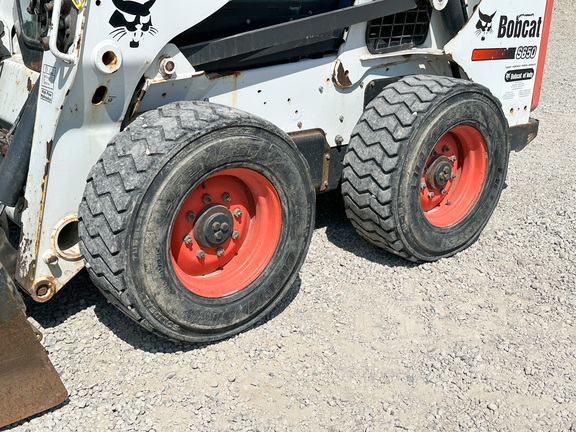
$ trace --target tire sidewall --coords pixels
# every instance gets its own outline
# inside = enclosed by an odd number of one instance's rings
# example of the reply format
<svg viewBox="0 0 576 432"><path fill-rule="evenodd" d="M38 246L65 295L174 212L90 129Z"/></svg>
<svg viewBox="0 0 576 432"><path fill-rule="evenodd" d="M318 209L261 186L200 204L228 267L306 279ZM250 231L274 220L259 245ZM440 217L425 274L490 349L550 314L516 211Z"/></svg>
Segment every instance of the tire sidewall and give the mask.
<svg viewBox="0 0 576 432"><path fill-rule="evenodd" d="M128 269L127 276L133 280L127 284L135 301L139 303L147 318L164 328L166 334L175 338L193 341L217 339L236 333L251 325L274 306L291 286L306 255L313 227L314 209L314 194L304 160L289 142L275 133L257 126L234 126L212 131L200 137L186 140L180 149L160 168L136 206L128 231L134 234L129 240ZM171 230L176 216L186 197L207 177L228 168L248 168L262 175L274 186L281 203L282 225L277 248L267 266L255 280L238 293L220 299L210 299L198 296L184 287L175 274L170 257Z"/></svg>
<svg viewBox="0 0 576 432"><path fill-rule="evenodd" d="M407 153L398 180L397 208L398 222L404 243L418 259L428 261L451 255L475 242L488 221L496 206L505 181L509 155L509 144L506 127L507 123L499 107L492 97L479 93L467 91L445 96L431 112L421 118L419 123L415 124ZM485 179L480 193L472 207L464 217L454 225L444 228L434 226L426 219L420 203L420 186L424 168L430 153L440 138L456 126L471 126L483 136L486 148L487 165Z"/></svg>

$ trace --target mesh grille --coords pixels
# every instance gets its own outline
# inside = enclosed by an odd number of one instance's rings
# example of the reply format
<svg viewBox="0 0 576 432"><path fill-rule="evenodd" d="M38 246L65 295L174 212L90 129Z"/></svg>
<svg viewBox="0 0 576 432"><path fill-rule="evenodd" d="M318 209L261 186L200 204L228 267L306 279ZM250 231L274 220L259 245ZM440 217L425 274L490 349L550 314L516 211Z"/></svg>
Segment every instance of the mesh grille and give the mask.
<svg viewBox="0 0 576 432"><path fill-rule="evenodd" d="M429 28L431 11L429 6L420 6L417 8L409 11L387 16L374 20L369 23L367 37L367 45L371 53L380 53L423 44L427 37Z"/></svg>

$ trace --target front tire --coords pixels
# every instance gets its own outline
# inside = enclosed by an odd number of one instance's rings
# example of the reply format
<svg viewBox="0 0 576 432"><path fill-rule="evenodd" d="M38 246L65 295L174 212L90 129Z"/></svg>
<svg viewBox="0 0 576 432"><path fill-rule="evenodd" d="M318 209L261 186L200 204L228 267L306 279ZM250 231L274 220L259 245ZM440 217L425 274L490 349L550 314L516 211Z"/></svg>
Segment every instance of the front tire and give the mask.
<svg viewBox="0 0 576 432"><path fill-rule="evenodd" d="M353 133L344 162L342 190L348 216L358 233L374 244L412 261L432 261L452 255L468 247L477 239L497 205L506 177L510 147L507 131L507 122L498 101L484 86L458 79L429 76L408 76L386 87L382 93L368 105Z"/></svg>
<svg viewBox="0 0 576 432"><path fill-rule="evenodd" d="M190 342L206 342L229 337L252 325L272 309L290 289L305 258L312 234L315 205L315 195L306 163L289 138L274 126L263 120L234 109L203 102L186 102L168 105L141 116L111 142L90 174L80 209L81 250L86 259L89 273L100 290L125 313L146 328L167 338Z"/></svg>

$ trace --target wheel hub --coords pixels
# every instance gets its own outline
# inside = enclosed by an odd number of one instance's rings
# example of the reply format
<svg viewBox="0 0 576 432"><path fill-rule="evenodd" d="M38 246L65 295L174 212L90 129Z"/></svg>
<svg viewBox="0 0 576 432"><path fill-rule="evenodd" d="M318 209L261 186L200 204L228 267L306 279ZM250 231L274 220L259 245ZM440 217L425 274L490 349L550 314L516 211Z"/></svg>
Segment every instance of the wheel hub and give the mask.
<svg viewBox="0 0 576 432"><path fill-rule="evenodd" d="M429 190L435 190L444 188L448 182L452 177L452 161L448 157L444 156L439 156L429 167L426 173L425 178L426 184Z"/></svg>
<svg viewBox="0 0 576 432"><path fill-rule="evenodd" d="M198 216L194 225L193 232L196 240L203 248L216 248L224 244L231 236L233 231L234 221L232 213L223 205L214 205L205 208Z"/></svg>

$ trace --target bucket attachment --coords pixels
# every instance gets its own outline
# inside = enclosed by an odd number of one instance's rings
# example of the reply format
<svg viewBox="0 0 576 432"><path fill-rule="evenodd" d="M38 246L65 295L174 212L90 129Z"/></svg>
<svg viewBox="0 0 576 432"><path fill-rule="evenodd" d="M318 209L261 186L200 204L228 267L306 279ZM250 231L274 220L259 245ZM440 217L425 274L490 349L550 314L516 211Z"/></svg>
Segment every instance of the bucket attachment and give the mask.
<svg viewBox="0 0 576 432"><path fill-rule="evenodd" d="M41 412L60 404L67 398L67 391L39 341L39 338L26 318L20 296L6 270L0 261L0 428Z"/></svg>

